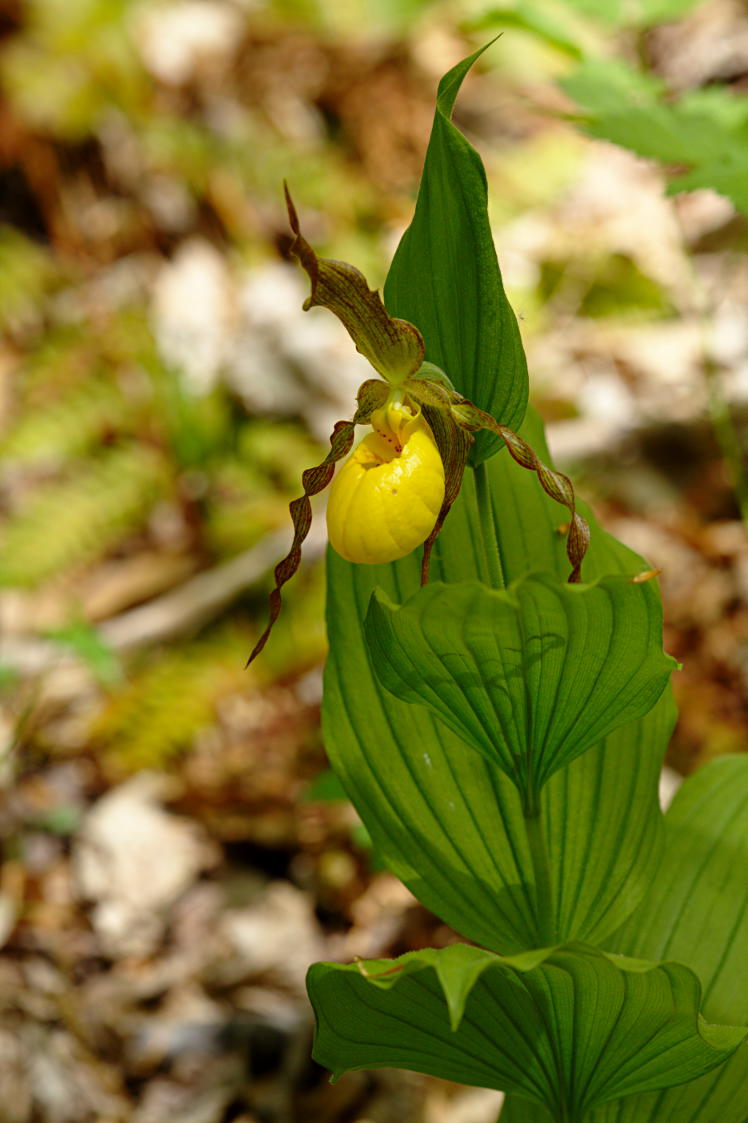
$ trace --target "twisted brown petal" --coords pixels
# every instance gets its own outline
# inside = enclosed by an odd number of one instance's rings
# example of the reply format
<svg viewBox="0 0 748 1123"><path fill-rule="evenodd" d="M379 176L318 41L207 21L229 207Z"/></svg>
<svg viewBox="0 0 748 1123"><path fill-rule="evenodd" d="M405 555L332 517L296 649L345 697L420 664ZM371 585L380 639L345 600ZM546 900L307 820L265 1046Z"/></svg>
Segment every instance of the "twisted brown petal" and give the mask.
<svg viewBox="0 0 748 1123"><path fill-rule="evenodd" d="M588 524L578 513L575 508L575 497L572 483L565 475L549 468L538 458L532 447L512 430L497 424L495 429L502 437L510 454L517 463L536 472L540 483L546 493L555 500L568 508L571 516L567 538L567 556L572 566L572 571L568 579L569 583L577 583L581 581L581 566L590 541L590 533Z"/></svg>
<svg viewBox="0 0 748 1123"><path fill-rule="evenodd" d="M514 431L496 422L494 418L454 391L435 381L411 378L404 387L422 406L437 440L447 476L447 492L445 502L434 530L425 545L422 572L422 585L427 581L431 547L459 490L470 445L458 444L457 433L464 440L470 432L486 429L501 436L511 456L520 465L536 472L541 485L548 495L568 508L571 516L567 540L567 555L572 566L569 583L578 583L581 579L581 564L589 544L590 534L588 524L576 511L573 485L565 475L550 468L540 460L532 447ZM452 425L443 421L446 412ZM454 486L450 491L450 479Z"/></svg>
<svg viewBox="0 0 748 1123"><path fill-rule="evenodd" d="M388 393L386 384L376 379L371 379L362 384L357 395L358 408L352 421L336 421L330 440L330 451L320 464L305 470L302 475L303 495L291 502L289 508L294 529L294 536L289 552L274 569L275 586L269 597L269 614L267 627L257 642L247 662L247 666L260 654L268 639L282 608L281 588L298 570L301 558L301 547L309 532L312 520L311 496L319 493L331 482L335 469L335 464L349 452L353 443L355 426L369 421L373 411L383 405Z"/></svg>
<svg viewBox="0 0 748 1123"><path fill-rule="evenodd" d="M470 430L487 429L501 436L511 456L518 464L535 472L544 491L552 498L567 507L571 516L567 539L567 555L572 566L572 571L568 579L568 583L579 583L581 579L581 565L590 542L590 534L588 524L576 511L573 485L565 475L550 468L540 460L532 447L513 430L496 422L494 418L465 399L454 394L452 410L459 424Z"/></svg>

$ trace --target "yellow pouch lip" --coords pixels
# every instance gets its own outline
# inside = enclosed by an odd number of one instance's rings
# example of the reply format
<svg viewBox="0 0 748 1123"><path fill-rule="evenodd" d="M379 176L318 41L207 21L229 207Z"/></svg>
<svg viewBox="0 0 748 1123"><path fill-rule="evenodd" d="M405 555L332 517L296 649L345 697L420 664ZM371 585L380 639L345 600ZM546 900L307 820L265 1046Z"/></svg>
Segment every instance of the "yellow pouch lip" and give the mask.
<svg viewBox="0 0 748 1123"><path fill-rule="evenodd" d="M332 547L348 561L364 564L379 564L403 557L424 542L435 525L444 496L444 468L432 431L419 408L394 402L374 412L371 419L374 431L369 433L340 468L331 488L327 511L328 533Z"/></svg>

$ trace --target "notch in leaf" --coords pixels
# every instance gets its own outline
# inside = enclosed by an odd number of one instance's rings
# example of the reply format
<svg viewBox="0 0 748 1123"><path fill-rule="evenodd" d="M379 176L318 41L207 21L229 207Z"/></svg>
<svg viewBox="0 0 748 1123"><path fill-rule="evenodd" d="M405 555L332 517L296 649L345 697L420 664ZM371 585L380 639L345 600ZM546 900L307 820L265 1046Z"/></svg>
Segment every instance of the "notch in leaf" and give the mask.
<svg viewBox="0 0 748 1123"><path fill-rule="evenodd" d="M410 952L394 960L375 960L352 965L321 963L311 966L306 983L316 1016L315 1060L333 1070L334 1080L347 1071L385 1067L404 1068L470 1084L507 1091L546 1109L554 1120L582 1123L596 1107L629 1095L677 1085L706 1073L725 1061L746 1038L745 1026L707 1024L700 1014L701 988L697 976L682 964L649 962L613 955L579 943L505 957L459 943L446 948Z"/></svg>
<svg viewBox="0 0 748 1123"><path fill-rule="evenodd" d="M526 814L536 814L539 792L552 775L618 727L649 712L661 694L677 662L662 651L662 617L658 593L651 583L637 584L618 574L589 585L563 584L543 573L525 577L501 592L476 582L428 585L399 607L378 590L373 593L364 629L374 671L383 686L403 701L425 705L466 743L504 771L519 789Z"/></svg>

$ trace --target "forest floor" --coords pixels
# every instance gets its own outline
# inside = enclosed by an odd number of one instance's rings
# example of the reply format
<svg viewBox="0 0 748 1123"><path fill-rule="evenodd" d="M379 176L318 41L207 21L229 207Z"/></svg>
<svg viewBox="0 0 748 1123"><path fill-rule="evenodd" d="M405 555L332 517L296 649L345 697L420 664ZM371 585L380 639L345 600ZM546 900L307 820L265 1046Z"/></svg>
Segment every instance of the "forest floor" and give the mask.
<svg viewBox="0 0 748 1123"><path fill-rule="evenodd" d="M245 672L244 661L263 624L270 569L288 543L287 509L303 468L317 462L334 420L348 416L366 366L324 310L301 313L307 282L290 261L279 182L289 176L310 242L361 267L377 285L412 207L439 75L474 47L437 4L433 18L368 37L280 18L270 5L250 18L238 3L194 1L95 19L83 3L62 29L49 5L0 5L0 454L5 468L0 493L0 1122L13 1123L403 1123L495 1123L500 1095L398 1072L351 1073L334 1086L310 1058L313 1024L304 989L305 970L314 960L383 956L459 938L373 863L364 830L328 772L319 725L324 655L322 531L317 527L266 661ZM582 137L567 124L550 65L541 83L481 70L464 86L456 120L486 159L501 267L527 347L535 403L547 421L551 450L604 525L661 571L666 647L683 665L673 682L681 716L666 760L676 777L723 753L745 751L748 722L748 549L739 484L748 419L748 227L725 200L707 191L666 199L662 172L618 148ZM715 3L713 16L650 37L651 58L672 83L709 80L736 6ZM526 67L546 60L524 45Z"/></svg>

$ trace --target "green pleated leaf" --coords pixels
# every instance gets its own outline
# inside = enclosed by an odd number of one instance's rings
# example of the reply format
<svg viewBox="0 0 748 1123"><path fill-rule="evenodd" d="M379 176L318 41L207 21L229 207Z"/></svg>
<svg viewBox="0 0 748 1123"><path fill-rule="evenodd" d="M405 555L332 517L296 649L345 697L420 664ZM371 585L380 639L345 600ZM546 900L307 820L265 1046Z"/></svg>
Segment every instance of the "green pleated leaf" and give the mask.
<svg viewBox="0 0 748 1123"><path fill-rule="evenodd" d="M666 816L666 847L661 871L652 890L613 941L617 949L636 955L673 958L686 964L698 974L703 986L703 1014L709 1021L748 1025L748 755L723 758L711 763L683 784ZM589 1123L747 1123L748 1114L748 1044L743 1043L727 1063L707 1075L665 1092L637 1095L594 1112ZM510 1096L500 1118L503 1123L548 1123L546 1113Z"/></svg>
<svg viewBox="0 0 748 1123"><path fill-rule="evenodd" d="M457 944L443 949L412 952L395 960L364 961L354 965L318 964L309 969L308 988L318 1022L314 1058L338 1076L354 1068L401 1067L465 1083L514 1092L550 1110L553 1118L570 1123L581 1123L592 1108L626 1095L673 1085L711 1070L735 1050L748 1031L739 1027L707 1025L699 1016L700 988L696 975L677 963L655 964L606 954L582 944L507 958Z"/></svg>
<svg viewBox="0 0 748 1123"><path fill-rule="evenodd" d="M662 873L651 893L616 941L622 948L676 958L696 971L704 988L704 1013L709 1020L748 1025L748 756L742 755L714 761L685 782L677 794L666 818L667 845ZM748 1045L744 1044L726 1065L709 1075L668 1093L640 1097L593 1118L599 1123L625 1123L745 1123L748 1119Z"/></svg>
<svg viewBox="0 0 748 1123"><path fill-rule="evenodd" d="M374 592L365 624L372 665L380 683L403 701L424 705L464 741L501 768L520 789L525 806L534 806L536 795L552 775L622 725L649 712L663 691L676 662L661 651L662 615L658 592L650 583L636 584L618 574L589 585L564 584L552 575L541 573L522 578L502 592L476 582L447 585L435 583L421 589L399 607L382 592Z"/></svg>
<svg viewBox="0 0 748 1123"><path fill-rule="evenodd" d="M535 915L534 879L519 795L506 775L420 706L407 705L383 688L372 671L361 628L374 587L381 587L393 600L401 603L420 588L420 568L417 553L388 566L353 566L328 552L328 628L330 651L325 674L323 729L329 758L369 831L380 858L426 906L467 937L495 951L510 952L542 944ZM672 728L673 708L668 690L650 714L609 734L601 744L552 777L543 792L543 824L549 852L558 938L599 942L615 931L640 900L659 864L662 824L656 793L662 757ZM496 456L478 471L487 471L494 525L507 583L540 566L565 578L568 567L563 537L557 532L559 507L539 489L533 477L507 457ZM460 495L433 550L432 578L439 581L488 580L477 504L473 471L469 469ZM590 580L616 571L631 575L647 567L641 559L600 530L592 520L592 544L584 568ZM522 431L546 459L541 427L533 420Z"/></svg>
<svg viewBox="0 0 748 1123"><path fill-rule="evenodd" d="M516 319L505 295L488 219L486 177L480 157L451 121L453 105L464 78L481 53L481 49L450 70L439 83L435 115L414 217L398 247L383 291L388 312L416 324L425 340L427 359L445 371L459 392L509 427L518 428L525 413L528 394L527 368ZM502 442L493 434L479 433L470 456L475 464L496 452Z"/></svg>

